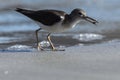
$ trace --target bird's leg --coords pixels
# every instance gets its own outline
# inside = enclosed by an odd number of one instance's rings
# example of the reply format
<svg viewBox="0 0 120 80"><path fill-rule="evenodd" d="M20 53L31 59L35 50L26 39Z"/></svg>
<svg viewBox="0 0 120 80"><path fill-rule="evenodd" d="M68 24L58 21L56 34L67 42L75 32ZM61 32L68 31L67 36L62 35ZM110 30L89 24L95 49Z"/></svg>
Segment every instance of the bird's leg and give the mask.
<svg viewBox="0 0 120 80"><path fill-rule="evenodd" d="M48 41L49 41L50 45L51 46L53 51L65 51L65 49L56 49L53 44L51 40L50 35L52 33L49 33L47 37Z"/></svg>
<svg viewBox="0 0 120 80"><path fill-rule="evenodd" d="M57 50L56 49L53 44L51 40L50 35L52 33L49 33L47 37L48 41L49 41L50 45L51 46L53 51Z"/></svg>
<svg viewBox="0 0 120 80"><path fill-rule="evenodd" d="M38 32L42 29L40 28L35 31L36 35L37 45L38 51L39 49L43 50L43 49L39 43L38 36Z"/></svg>

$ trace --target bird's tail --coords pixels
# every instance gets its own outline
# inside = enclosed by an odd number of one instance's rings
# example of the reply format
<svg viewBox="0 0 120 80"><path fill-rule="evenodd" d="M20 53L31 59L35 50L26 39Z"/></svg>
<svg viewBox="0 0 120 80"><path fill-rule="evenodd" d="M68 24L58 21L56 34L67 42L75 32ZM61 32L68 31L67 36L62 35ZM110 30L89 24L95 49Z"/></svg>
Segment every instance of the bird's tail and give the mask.
<svg viewBox="0 0 120 80"><path fill-rule="evenodd" d="M15 11L23 13L21 12L28 12L29 10L18 8L16 8Z"/></svg>
<svg viewBox="0 0 120 80"><path fill-rule="evenodd" d="M15 11L19 12L24 11L24 9L18 8L16 8Z"/></svg>
<svg viewBox="0 0 120 80"><path fill-rule="evenodd" d="M15 11L25 14L23 13L29 13L33 12L33 11L25 9L20 8L16 8Z"/></svg>

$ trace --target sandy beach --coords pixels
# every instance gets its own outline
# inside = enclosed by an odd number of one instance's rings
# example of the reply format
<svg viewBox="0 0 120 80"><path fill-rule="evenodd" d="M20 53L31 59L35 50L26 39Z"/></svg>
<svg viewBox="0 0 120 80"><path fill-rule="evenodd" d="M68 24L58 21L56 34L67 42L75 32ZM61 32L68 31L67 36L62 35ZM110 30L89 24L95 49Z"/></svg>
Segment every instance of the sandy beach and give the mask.
<svg viewBox="0 0 120 80"><path fill-rule="evenodd" d="M120 80L120 68L119 70L120 64L119 65L120 58L120 54L119 50L120 46L120 41L116 42L112 41L114 42L102 43L104 44L98 44L87 46L79 46L69 47L65 50L67 51L55 51L57 52L49 51L43 51L25 52L6 52L0 53L0 80Z"/></svg>

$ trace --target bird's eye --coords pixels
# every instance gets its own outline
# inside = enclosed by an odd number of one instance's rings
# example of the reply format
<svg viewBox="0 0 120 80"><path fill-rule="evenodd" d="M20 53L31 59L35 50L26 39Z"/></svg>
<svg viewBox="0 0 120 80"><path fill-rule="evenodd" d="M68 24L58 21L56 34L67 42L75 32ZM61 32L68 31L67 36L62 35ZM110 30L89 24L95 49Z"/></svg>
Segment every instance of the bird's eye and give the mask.
<svg viewBox="0 0 120 80"><path fill-rule="evenodd" d="M81 12L79 13L78 13L81 17L85 17L84 16Z"/></svg>
<svg viewBox="0 0 120 80"><path fill-rule="evenodd" d="M80 12L77 14L82 15L82 13Z"/></svg>

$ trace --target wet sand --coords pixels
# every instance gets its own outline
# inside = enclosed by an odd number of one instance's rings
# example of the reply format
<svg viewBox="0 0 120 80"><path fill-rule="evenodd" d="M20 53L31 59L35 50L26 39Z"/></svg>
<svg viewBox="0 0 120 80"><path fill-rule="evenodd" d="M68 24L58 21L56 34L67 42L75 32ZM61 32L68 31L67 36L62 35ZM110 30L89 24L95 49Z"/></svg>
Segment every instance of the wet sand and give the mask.
<svg viewBox="0 0 120 80"><path fill-rule="evenodd" d="M120 68L119 70L120 64L119 65L120 58L120 54L119 50L120 46L120 41L114 42L115 41L107 43L99 44L98 44L87 46L78 46L70 47L66 48L66 51L55 51L57 52L49 51L43 51L25 52L5 52L0 53L0 79L3 80L45 80L57 80L55 79L62 80L120 80L120 75L119 77L120 72Z"/></svg>

